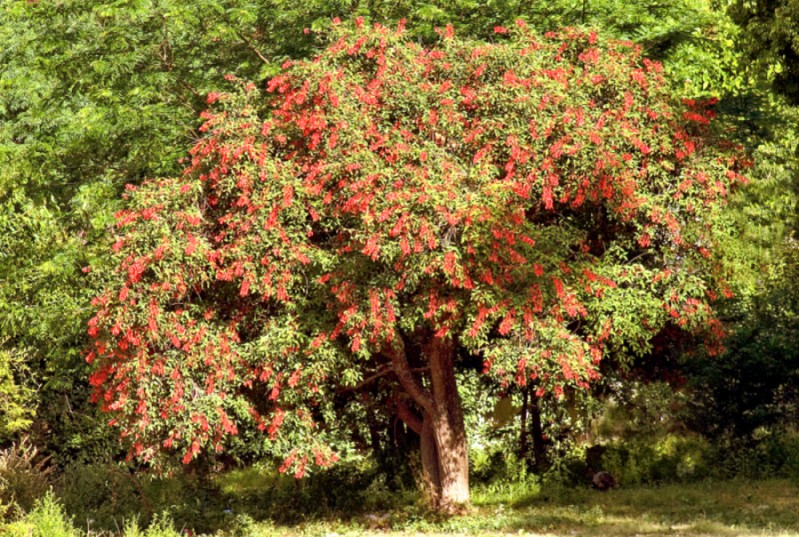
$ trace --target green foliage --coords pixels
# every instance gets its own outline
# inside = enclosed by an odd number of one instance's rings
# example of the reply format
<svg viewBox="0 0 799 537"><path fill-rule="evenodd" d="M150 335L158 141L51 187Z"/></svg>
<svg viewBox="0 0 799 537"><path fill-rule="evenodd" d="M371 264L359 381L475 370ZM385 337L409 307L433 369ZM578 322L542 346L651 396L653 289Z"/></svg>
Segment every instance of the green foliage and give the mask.
<svg viewBox="0 0 799 537"><path fill-rule="evenodd" d="M381 513L417 501L418 497L413 490L391 491L387 485L387 476L369 460L351 460L317 473L307 479L298 482L289 476L284 476L270 468L257 467L236 470L219 478L218 482L224 495L223 503L232 509L232 515L244 512L258 520L266 518L280 524L294 524L309 518L324 518L334 516L361 516L367 513Z"/></svg>
<svg viewBox="0 0 799 537"><path fill-rule="evenodd" d="M601 457L596 460L593 469L586 468L584 454L575 452L564 457L561 466L564 471L557 475L555 482L569 486L584 485L590 481L585 478L600 468L613 474L618 480L622 487L668 483L689 483L702 480L797 478L799 469L796 462L799 455L799 443L795 432L764 432L757 443L726 442L712 442L698 435L664 435L657 439L638 439L623 441L611 441L601 446Z"/></svg>
<svg viewBox="0 0 799 537"><path fill-rule="evenodd" d="M147 523L154 514L152 505L139 480L147 478L137 477L126 468L116 464L82 464L74 463L67 466L59 477L56 493L60 502L70 516L79 521L91 520L91 526L97 529L113 529L122 525L123 521L134 519Z"/></svg>
<svg viewBox="0 0 799 537"><path fill-rule="evenodd" d="M545 487L552 484L542 485L540 477L527 471L525 462L512 455L502 458L503 452L494 452L489 458L488 469L481 465L479 461L473 466L475 471L473 475L477 484L474 488L473 501L475 505L500 505L507 504L514 505L538 493Z"/></svg>
<svg viewBox="0 0 799 537"><path fill-rule="evenodd" d="M138 524L135 520L127 523L124 528L123 537L181 537L183 533L175 529L174 525L169 517L164 515L160 515L149 525L144 530L140 529Z"/></svg>
<svg viewBox="0 0 799 537"><path fill-rule="evenodd" d="M36 503L35 507L20 520L0 526L0 530L9 537L78 537L78 531L73 528L71 519L67 517L62 506L57 501L53 493L49 492Z"/></svg>
<svg viewBox="0 0 799 537"><path fill-rule="evenodd" d="M30 370L25 362L24 357L15 349L7 350L0 348L0 441L11 437L16 433L26 430L30 426L35 415L35 388L29 375Z"/></svg>
<svg viewBox="0 0 799 537"><path fill-rule="evenodd" d="M761 430L756 443L740 443L732 442L726 445L722 443L717 451L722 462L719 474L730 476L740 476L753 479L759 479L777 477L782 477L794 480L799 479L799 437L795 430Z"/></svg>
<svg viewBox="0 0 799 537"><path fill-rule="evenodd" d="M681 420L686 395L675 391L674 387L663 381L643 382L630 379L625 382L618 382L619 386L606 398L596 421L594 434L599 438L623 441L641 439L654 442L671 434L684 432Z"/></svg>
<svg viewBox="0 0 799 537"><path fill-rule="evenodd" d="M69 516L53 492L49 491L40 498L32 509L19 519L5 524L0 523L0 534L7 537L97 537L110 534L101 530L96 530L91 518L85 519L87 530L83 531L75 528L75 518ZM108 530L116 530L113 534L122 537L179 537L183 534L175 529L171 519L165 515L158 515L145 529L141 529L135 518L125 523L121 534L118 533L121 526L112 527Z"/></svg>
<svg viewBox="0 0 799 537"><path fill-rule="evenodd" d="M700 437L666 435L658 439L634 440L606 445L601 460L601 468L613 474L623 486L669 482L683 483L703 479L714 475L713 466L717 453L708 442Z"/></svg>
<svg viewBox="0 0 799 537"><path fill-rule="evenodd" d="M712 438L735 438L745 440L755 440L759 430L792 424L799 401L795 388L799 363L797 352L799 345L799 289L796 278L798 256L795 244L792 240L783 253L780 265L772 266L770 273L763 274L758 295L733 305L738 307L735 328L727 343L727 352L719 358L702 357L689 363L690 379L693 395L689 400L692 410L690 422L695 429Z"/></svg>
<svg viewBox="0 0 799 537"><path fill-rule="evenodd" d="M799 21L799 3L794 0L758 0L754 1L732 0L728 2L719 2L722 6L726 5L729 14L734 22L742 28L737 40L739 45L750 61L749 68L756 74L771 82L775 90L786 97L793 104L799 104L799 91L797 83L799 79L799 34L797 29Z"/></svg>
<svg viewBox="0 0 799 537"><path fill-rule="evenodd" d="M358 517L368 513L380 513L413 504L419 499L414 490L392 490L387 487L388 476L371 460L363 458L344 462L331 469L316 473L301 482L259 464L212 476L199 476L188 472L170 477L157 477L131 474L124 468L105 465L70 466L59 480L56 492L59 501L78 526L89 526L97 531L113 531L127 524L132 528L175 527L187 527L196 532L212 532L234 526L246 526L246 520L269 520L281 524L298 524L305 520L333 517ZM164 513L169 514L170 525L164 525Z"/></svg>

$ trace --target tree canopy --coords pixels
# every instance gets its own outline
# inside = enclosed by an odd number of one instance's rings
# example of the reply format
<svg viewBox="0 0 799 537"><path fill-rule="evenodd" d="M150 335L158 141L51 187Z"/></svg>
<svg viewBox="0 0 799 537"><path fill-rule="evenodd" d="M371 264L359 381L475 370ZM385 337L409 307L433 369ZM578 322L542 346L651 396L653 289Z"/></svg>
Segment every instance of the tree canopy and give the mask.
<svg viewBox="0 0 799 537"><path fill-rule="evenodd" d="M371 371L388 366L397 381L393 403L410 428L420 431L430 427L433 465L425 467L444 503L463 501L464 430L453 373L464 358L479 355L485 373L502 383L537 383L541 391L559 392L566 385L587 385L607 349L634 354L646 351L652 336L671 323L687 329L714 328L712 302L728 289L718 266L714 219L745 165L731 145L714 137L708 126L713 114L703 103L673 101L659 63L647 60L631 42L599 39L595 33L570 30L539 35L520 21L514 28L495 27L495 44L460 40L448 26L435 47L425 48L407 38L402 29L368 28L357 18L354 25L333 24L329 46L313 60L286 62L282 73L270 79L265 96L252 84L230 80L239 88L229 93L210 93L202 133L182 175L128 187L129 207L117 214L118 238L112 250L118 268L94 303L98 313L89 322L95 396L132 444L132 454L151 460L162 451L179 450L187 463L204 448L221 450L227 438L257 428L270 451L285 457L282 468L303 476L310 464L328 465L342 436L329 395L339 386L354 386Z"/></svg>

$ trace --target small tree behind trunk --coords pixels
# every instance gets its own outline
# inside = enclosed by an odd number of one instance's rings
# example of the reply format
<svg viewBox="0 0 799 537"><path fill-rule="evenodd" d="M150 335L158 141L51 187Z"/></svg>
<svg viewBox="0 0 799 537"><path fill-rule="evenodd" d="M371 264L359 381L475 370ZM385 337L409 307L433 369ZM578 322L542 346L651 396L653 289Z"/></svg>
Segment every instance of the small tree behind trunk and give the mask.
<svg viewBox="0 0 799 537"><path fill-rule="evenodd" d="M541 415L540 398L531 387L529 411L530 415L530 423L535 471L540 472L545 470L548 464L547 453L547 447L544 435Z"/></svg>

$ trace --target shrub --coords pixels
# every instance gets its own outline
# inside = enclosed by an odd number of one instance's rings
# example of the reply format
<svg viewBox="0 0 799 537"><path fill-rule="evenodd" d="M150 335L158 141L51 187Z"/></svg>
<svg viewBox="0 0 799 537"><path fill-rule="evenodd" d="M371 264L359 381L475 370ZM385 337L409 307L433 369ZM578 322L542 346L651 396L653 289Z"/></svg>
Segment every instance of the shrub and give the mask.
<svg viewBox="0 0 799 537"><path fill-rule="evenodd" d="M9 537L77 537L77 532L72 525L72 521L67 516L63 508L56 500L51 490L45 494L41 499L36 502L34 508L21 519L13 523L0 527L0 534Z"/></svg>
<svg viewBox="0 0 799 537"><path fill-rule="evenodd" d="M126 537L181 537L182 533L175 529L172 520L166 515L162 514L154 518L152 523L148 526L146 530L141 530L136 520L126 523L123 536Z"/></svg>
<svg viewBox="0 0 799 537"><path fill-rule="evenodd" d="M711 476L711 464L715 459L713 447L701 437L668 435L660 439L631 441L606 445L600 461L601 469L609 472L615 476L622 485L691 481Z"/></svg>
<svg viewBox="0 0 799 537"><path fill-rule="evenodd" d="M714 445L715 453L714 460L720 462L714 469L715 475L720 478L739 477L750 479L785 478L799 479L799 435L794 431L761 428L758 432L756 440L747 442L741 439L725 439L717 441Z"/></svg>
<svg viewBox="0 0 799 537"><path fill-rule="evenodd" d="M229 499L238 498L237 504L256 518L268 517L278 522L292 523L309 516L326 516L345 513L354 516L373 511L382 511L396 507L405 501L405 496L388 490L387 476L376 467L371 459L353 458L326 470L318 472L301 481L274 471L255 467L232 471L219 479L224 496Z"/></svg>
<svg viewBox="0 0 799 537"><path fill-rule="evenodd" d="M28 429L35 414L36 402L35 397L36 393L31 380L32 376L23 352L0 348L0 440L5 440ZM7 340L1 340L0 346L6 344Z"/></svg>
<svg viewBox="0 0 799 537"><path fill-rule="evenodd" d="M29 439L25 438L20 443L15 443L5 450L0 450L0 516L12 516L19 515L31 509L38 498L42 497L50 487L50 475L53 469L48 466L48 458L39 456L38 449L30 443Z"/></svg>
<svg viewBox="0 0 799 537"><path fill-rule="evenodd" d="M123 520L139 517L146 522L151 518L152 511L141 491L137 479L124 468L112 463L104 464L72 464L65 469L58 483L57 492L67 512L77 520L82 527L85 523L93 528L111 530L121 526Z"/></svg>

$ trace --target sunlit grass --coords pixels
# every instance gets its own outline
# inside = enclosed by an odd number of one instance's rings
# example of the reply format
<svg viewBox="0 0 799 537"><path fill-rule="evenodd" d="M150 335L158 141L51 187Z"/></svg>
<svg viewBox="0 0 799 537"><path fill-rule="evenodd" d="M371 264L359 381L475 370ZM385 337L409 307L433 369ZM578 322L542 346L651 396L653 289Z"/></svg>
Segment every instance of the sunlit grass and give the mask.
<svg viewBox="0 0 799 537"><path fill-rule="evenodd" d="M475 505L468 514L443 520L424 513L417 507L386 513L378 513L357 517L346 522L320 521L291 526L276 526L269 523L253 524L250 535L298 535L302 536L325 535L466 535L637 536L771 536L778 537L799 535L799 485L785 480L753 481L734 481L623 488L603 493L589 489L567 489L533 486L525 493L519 484L480 490L475 496Z"/></svg>
<svg viewBox="0 0 799 537"><path fill-rule="evenodd" d="M391 493L382 486L360 488L354 474L339 474L335 481L326 481L305 490L294 480L283 482L283 476L251 468L230 473L220 480L221 496L202 506L203 513L216 521L206 535L210 537L322 536L329 537L385 535L391 537L462 535L488 536L492 535L622 537L644 536L725 537L776 537L799 536L799 483L787 480L749 481L745 480L715 481L655 486L633 486L602 492L586 488L571 488L539 483L534 477L517 482L473 486L473 505L464 515L453 517L442 517L428 511L419 497L410 493ZM52 528L74 526L83 530L63 530L64 535L86 536L87 522L65 518L51 497L24 520L0 528L0 535L54 537ZM124 530L100 532L92 529L88 537L176 537L184 535L202 535L201 531L181 532L187 529L200 527L202 517L182 516L178 520L167 512L160 519L162 525L139 531L133 525ZM44 528L44 532L34 533L33 528Z"/></svg>

